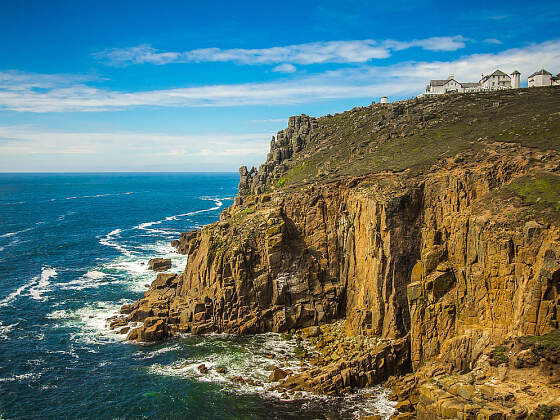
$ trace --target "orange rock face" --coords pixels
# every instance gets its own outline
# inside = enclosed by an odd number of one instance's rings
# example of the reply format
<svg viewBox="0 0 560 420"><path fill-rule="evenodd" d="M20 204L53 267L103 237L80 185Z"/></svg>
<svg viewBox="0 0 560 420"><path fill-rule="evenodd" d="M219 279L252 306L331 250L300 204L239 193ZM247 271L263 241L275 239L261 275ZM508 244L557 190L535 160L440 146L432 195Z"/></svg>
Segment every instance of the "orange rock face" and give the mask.
<svg viewBox="0 0 560 420"><path fill-rule="evenodd" d="M557 151L483 139L473 146L420 167L364 174L317 177L300 181L313 154L306 151L321 138L320 128L327 123L301 115L273 142L267 162L258 171L242 169L239 193L234 205L222 213L220 221L197 231L185 233L174 244L180 252L190 255L186 268L180 275L160 274L141 300L122 309L128 320L144 324L128 332L130 340L155 341L184 332L197 334L212 332L240 333L279 332L325 324L343 319L347 335L373 336L394 342L375 354L361 354L358 359L339 361L322 372L330 378L319 387L314 378L289 377L284 380L295 389L321 389L325 392L376 383L410 365L415 371L436 360L444 370L462 372L472 369L483 354L491 348L523 335L543 335L560 327L560 190L560 155ZM384 108L395 120L381 119L374 132L399 125L394 121L421 120L416 127L430 126L435 120L416 115L413 107L399 106ZM386 363L388 353L406 358L408 363ZM290 175L299 180L296 188L285 185ZM292 162L299 152L306 160L300 166ZM317 148L322 154L330 145L317 144ZM379 137L379 148L392 139ZM360 149L351 153L359 161Z"/></svg>

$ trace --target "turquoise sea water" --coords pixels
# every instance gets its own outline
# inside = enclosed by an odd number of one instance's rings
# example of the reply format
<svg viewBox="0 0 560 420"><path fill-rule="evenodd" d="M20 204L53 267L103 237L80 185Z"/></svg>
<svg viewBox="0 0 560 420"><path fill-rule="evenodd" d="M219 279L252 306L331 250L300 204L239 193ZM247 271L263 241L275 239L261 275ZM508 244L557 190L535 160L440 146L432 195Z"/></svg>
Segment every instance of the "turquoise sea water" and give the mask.
<svg viewBox="0 0 560 420"><path fill-rule="evenodd" d="M232 203L238 181L238 174L4 174L0 175L0 418L156 418L220 419L357 418L366 414L389 414L392 410L380 388L360 391L344 398L323 398L307 396L296 400L285 400L270 389L274 386L267 381L270 352L296 370L298 362L293 356L294 344L273 333L240 337L213 335L203 337L183 336L155 345L133 344L107 328L106 319L117 312L119 307L140 297L155 275L146 269L147 260L156 257L172 257L173 271L182 272L188 258L175 253L168 243L182 232L216 221L222 209ZM254 386L233 385L230 378L238 375L258 381ZM202 376L196 367L203 362L210 368L210 373ZM226 374L216 374L214 366L226 366Z"/></svg>

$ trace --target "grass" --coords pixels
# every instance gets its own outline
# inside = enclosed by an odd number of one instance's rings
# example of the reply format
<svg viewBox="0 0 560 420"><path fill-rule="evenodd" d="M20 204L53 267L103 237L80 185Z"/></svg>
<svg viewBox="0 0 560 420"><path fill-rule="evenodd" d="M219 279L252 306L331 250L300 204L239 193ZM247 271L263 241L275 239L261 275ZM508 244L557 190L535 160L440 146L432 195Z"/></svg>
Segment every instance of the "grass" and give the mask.
<svg viewBox="0 0 560 420"><path fill-rule="evenodd" d="M541 405L538 406L536 410L527 417L528 420L546 420L553 419L555 415L560 411L560 407L556 406Z"/></svg>
<svg viewBox="0 0 560 420"><path fill-rule="evenodd" d="M508 358L505 353L506 353L507 349L503 346L496 346L492 351L492 355L497 364L507 363L508 362Z"/></svg>
<svg viewBox="0 0 560 420"><path fill-rule="evenodd" d="M539 173L539 174L520 177L515 180L507 187L509 191L521 197L526 204L536 205L553 208L556 211L560 211L560 176L550 173Z"/></svg>
<svg viewBox="0 0 560 420"><path fill-rule="evenodd" d="M285 186L287 182L287 178L285 177L281 178L279 178L276 183L276 186L281 188Z"/></svg>
<svg viewBox="0 0 560 420"><path fill-rule="evenodd" d="M319 118L313 139L291 159L284 162L288 168L285 174L274 183L279 188L296 188L311 181L327 181L349 176L356 176L387 171L397 172L409 169L415 172L424 171L439 160L466 151L478 152L483 149L484 143L497 141L517 143L542 150L551 149L560 150L560 88L552 87L475 94L445 95L420 101L416 100L385 106L378 105L350 110L343 113ZM537 185L542 196L547 194L547 185ZM557 190L553 187L553 197ZM527 192L527 199L532 199Z"/></svg>
<svg viewBox="0 0 560 420"><path fill-rule="evenodd" d="M560 330L557 329L549 333L543 335L537 336L524 336L519 338L519 340L523 345L530 346L536 345L537 346L552 350L560 350Z"/></svg>
<svg viewBox="0 0 560 420"><path fill-rule="evenodd" d="M247 215L250 214L255 213L256 209L253 207L249 207L240 211L239 213L243 215Z"/></svg>

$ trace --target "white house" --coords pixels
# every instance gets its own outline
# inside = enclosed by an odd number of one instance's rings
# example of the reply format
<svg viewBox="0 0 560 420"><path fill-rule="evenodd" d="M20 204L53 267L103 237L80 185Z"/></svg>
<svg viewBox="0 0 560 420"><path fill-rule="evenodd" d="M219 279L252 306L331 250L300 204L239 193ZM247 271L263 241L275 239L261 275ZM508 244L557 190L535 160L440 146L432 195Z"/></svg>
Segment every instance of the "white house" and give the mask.
<svg viewBox="0 0 560 420"><path fill-rule="evenodd" d="M511 81L511 77L500 70L496 70L491 74L486 76L483 74L479 82L479 84L483 90L491 90L508 89L512 88Z"/></svg>
<svg viewBox="0 0 560 420"><path fill-rule="evenodd" d="M454 75L450 75L447 79L443 80L430 80L430 84L426 88L426 94L442 94L454 92L464 92L463 84L459 82L454 79Z"/></svg>
<svg viewBox="0 0 560 420"><path fill-rule="evenodd" d="M528 87L540 87L545 86L560 85L560 73L554 76L549 72L544 69L542 69L529 76L528 81Z"/></svg>
<svg viewBox="0 0 560 420"><path fill-rule="evenodd" d="M482 75L482 76L479 82L460 82L455 79L454 75L450 75L446 80L431 80L429 85L427 85L425 95L434 95L458 92L456 93L477 92L488 90L497 90L515 88L519 88L520 74L516 69L510 76L500 70L496 70L491 75Z"/></svg>

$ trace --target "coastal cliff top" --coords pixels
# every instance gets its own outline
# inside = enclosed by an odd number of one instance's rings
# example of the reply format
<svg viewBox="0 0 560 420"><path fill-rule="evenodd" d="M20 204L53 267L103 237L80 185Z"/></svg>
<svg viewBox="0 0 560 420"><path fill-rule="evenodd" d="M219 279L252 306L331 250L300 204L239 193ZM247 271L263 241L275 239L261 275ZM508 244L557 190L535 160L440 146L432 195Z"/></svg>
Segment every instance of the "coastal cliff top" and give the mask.
<svg viewBox="0 0 560 420"><path fill-rule="evenodd" d="M287 128L279 133L271 143L271 149L266 161L258 170L241 168L240 195L298 189L310 185L379 173L415 176L430 170L447 159L476 160L488 157L487 146L491 144L510 143L541 150L560 150L560 87L507 90L497 92L447 95L414 99L385 104L376 104L318 118L305 116L291 117ZM245 188L243 176L248 177Z"/></svg>

